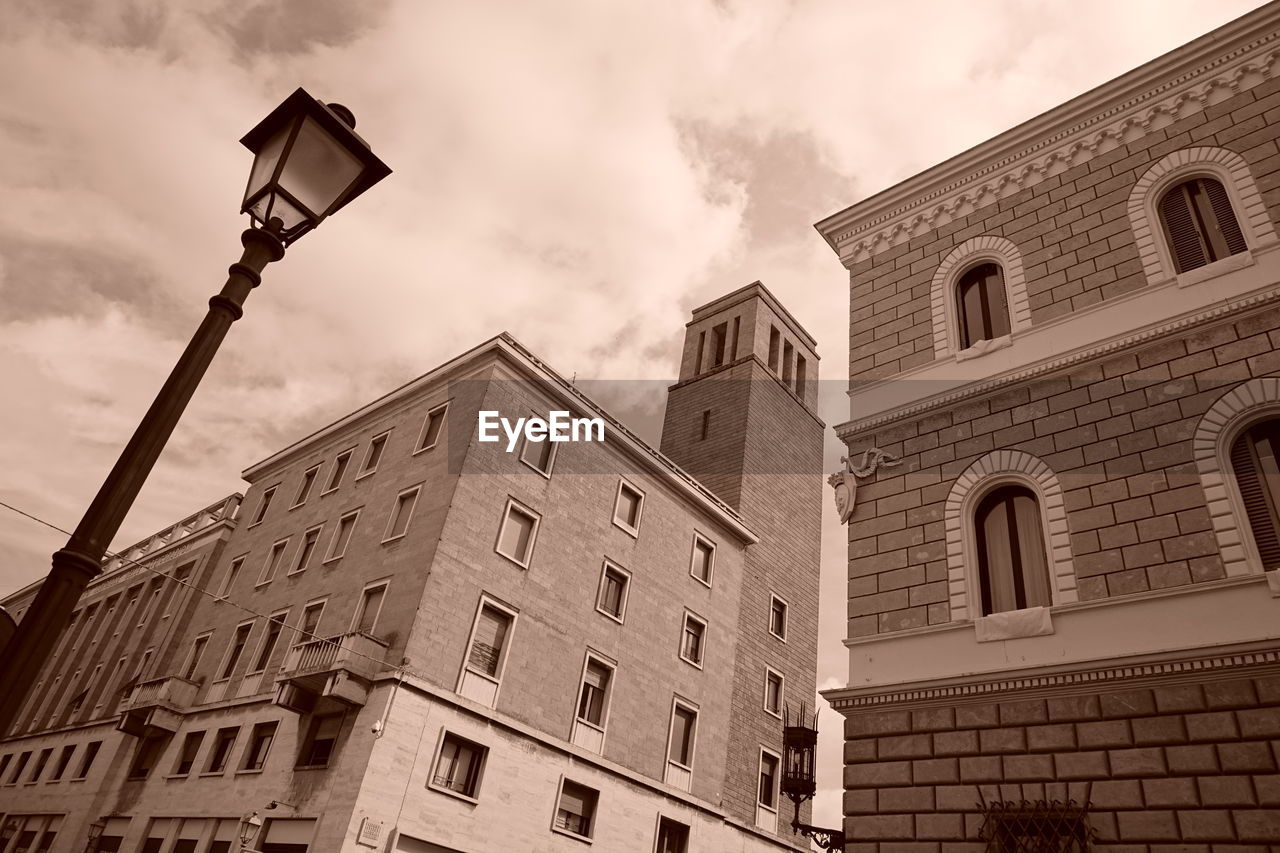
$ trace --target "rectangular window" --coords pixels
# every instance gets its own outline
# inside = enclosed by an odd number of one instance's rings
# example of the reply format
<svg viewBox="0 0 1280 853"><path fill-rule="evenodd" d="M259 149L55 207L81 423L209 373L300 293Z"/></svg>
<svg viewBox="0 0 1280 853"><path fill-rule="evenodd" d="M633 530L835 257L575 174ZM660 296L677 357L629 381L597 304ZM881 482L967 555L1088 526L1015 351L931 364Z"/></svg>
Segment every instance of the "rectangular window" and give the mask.
<svg viewBox="0 0 1280 853"><path fill-rule="evenodd" d="M309 496L319 472L320 465L315 465L304 472L302 476L302 481L293 505L295 507L302 505L308 500Z"/></svg>
<svg viewBox="0 0 1280 853"><path fill-rule="evenodd" d="M779 760L778 756L762 749L760 755L759 770L758 805L767 809L776 810L778 801L778 774Z"/></svg>
<svg viewBox="0 0 1280 853"><path fill-rule="evenodd" d="M13 771L8 780L8 784L16 784L20 779L29 761L31 754L30 750L21 753L15 763Z"/></svg>
<svg viewBox="0 0 1280 853"><path fill-rule="evenodd" d="M59 758L50 777L50 781L57 781L61 779L69 766L75 751L75 745L67 745L62 748ZM3 768L0 764L0 773L3 773Z"/></svg>
<svg viewBox="0 0 1280 853"><path fill-rule="evenodd" d="M483 763L488 751L486 747L446 731L443 738L440 750L431 779L430 787L446 790L473 800L477 798Z"/></svg>
<svg viewBox="0 0 1280 853"><path fill-rule="evenodd" d="M609 691L613 671L611 667L599 660L589 656L584 671L578 700L577 719L601 729L605 728L605 719L607 714Z"/></svg>
<svg viewBox="0 0 1280 853"><path fill-rule="evenodd" d="M640 490L625 481L620 481L615 501L613 520L615 524L634 536L638 534L638 530L641 520L644 496Z"/></svg>
<svg viewBox="0 0 1280 853"><path fill-rule="evenodd" d="M557 809L553 824L555 830L585 838L592 837L593 821L598 799L598 791L564 778L558 800Z"/></svg>
<svg viewBox="0 0 1280 853"><path fill-rule="evenodd" d="M184 738L177 762L173 770L174 775L185 776L190 773L194 765L205 734L205 731L189 732Z"/></svg>
<svg viewBox="0 0 1280 853"><path fill-rule="evenodd" d="M740 333L741 317L734 317L733 322L733 331L731 351L731 360L737 360L740 342Z"/></svg>
<svg viewBox="0 0 1280 853"><path fill-rule="evenodd" d="M715 544L695 532L693 543L690 572L692 576L707 586L711 586L714 566Z"/></svg>
<svg viewBox="0 0 1280 853"><path fill-rule="evenodd" d="M597 605L597 609L602 613L620 622L624 620L629 582L629 575L621 568L605 560L603 568Z"/></svg>
<svg viewBox="0 0 1280 853"><path fill-rule="evenodd" d="M805 390L805 385L807 377L807 364L806 359L802 356L797 354L796 360L795 389L796 393L803 399Z"/></svg>
<svg viewBox="0 0 1280 853"><path fill-rule="evenodd" d="M333 468L326 486L321 494L326 494L339 488L342 482L349 464L355 448L351 448L337 455Z"/></svg>
<svg viewBox="0 0 1280 853"><path fill-rule="evenodd" d="M0 780L2 780L5 772L7 769L12 758L12 754L6 754L0 757Z"/></svg>
<svg viewBox="0 0 1280 853"><path fill-rule="evenodd" d="M711 410L703 410L701 418L700 436L699 440L705 441L709 436L711 420Z"/></svg>
<svg viewBox="0 0 1280 853"><path fill-rule="evenodd" d="M218 598L227 598L244 562L244 557L240 557L232 561L218 594Z"/></svg>
<svg viewBox="0 0 1280 853"><path fill-rule="evenodd" d="M377 469L384 452L389 436L389 432L374 437L371 441L360 472L359 477L363 477L374 473Z"/></svg>
<svg viewBox="0 0 1280 853"><path fill-rule="evenodd" d="M677 701L673 707L668 760L686 769L692 769L696 742L697 711L691 707L684 705Z"/></svg>
<svg viewBox="0 0 1280 853"><path fill-rule="evenodd" d="M695 375L701 374L703 367L703 361L706 344L706 331L699 333L697 349L695 361Z"/></svg>
<svg viewBox="0 0 1280 853"><path fill-rule="evenodd" d="M313 715L304 740L297 767L315 768L328 766L334 752L343 719L343 714Z"/></svg>
<svg viewBox="0 0 1280 853"><path fill-rule="evenodd" d="M142 738L139 742L127 779L138 780L147 778L157 760L160 756L168 739L168 735L151 735Z"/></svg>
<svg viewBox="0 0 1280 853"><path fill-rule="evenodd" d="M425 419L415 453L428 450L436 446L443 428L448 404L443 404L429 411Z"/></svg>
<svg viewBox="0 0 1280 853"><path fill-rule="evenodd" d="M91 769L102 743L101 741L96 741L88 744L86 751L75 778L80 779L86 778Z"/></svg>
<svg viewBox="0 0 1280 853"><path fill-rule="evenodd" d="M353 624L353 631L373 636L388 586L386 581L363 589L361 600Z"/></svg>
<svg viewBox="0 0 1280 853"><path fill-rule="evenodd" d="M659 820L655 853L688 853L689 826L663 816Z"/></svg>
<svg viewBox="0 0 1280 853"><path fill-rule="evenodd" d="M253 622L247 622L237 626L224 664L219 675L219 679L227 679L231 677L242 654L252 629Z"/></svg>
<svg viewBox="0 0 1280 853"><path fill-rule="evenodd" d="M384 542L396 539L405 536L421 488L416 486L399 493L384 538Z"/></svg>
<svg viewBox="0 0 1280 853"><path fill-rule="evenodd" d="M794 349L791 343L788 341L784 343L783 350L782 377L784 384L790 386L792 381L793 364L793 360Z"/></svg>
<svg viewBox="0 0 1280 853"><path fill-rule="evenodd" d="M266 631L261 641L250 672L257 673L264 671L269 663L288 615L289 610L284 610L271 615L267 622Z"/></svg>
<svg viewBox="0 0 1280 853"><path fill-rule="evenodd" d="M224 772L235 742L238 736L239 726L219 729L215 738L204 773L213 774Z"/></svg>
<svg viewBox="0 0 1280 853"><path fill-rule="evenodd" d="M700 668L703 662L706 622L686 611L684 619L680 652L680 657L687 662Z"/></svg>
<svg viewBox="0 0 1280 853"><path fill-rule="evenodd" d="M769 350L768 355L768 367L776 373L778 372L780 347L780 334L776 327L770 326Z"/></svg>
<svg viewBox="0 0 1280 853"><path fill-rule="evenodd" d="M537 514L509 498L507 502L495 550L499 553L523 567L528 567L535 541L540 518Z"/></svg>
<svg viewBox="0 0 1280 853"><path fill-rule="evenodd" d="M275 735L278 724L276 721L257 723L252 730L249 743L245 753L242 770L251 771L258 771L263 769L268 754Z"/></svg>
<svg viewBox="0 0 1280 853"><path fill-rule="evenodd" d="M253 520L250 525L251 526L261 523L264 519L277 489L277 486L273 486L264 491Z"/></svg>
<svg viewBox="0 0 1280 853"><path fill-rule="evenodd" d="M318 630L322 614L325 606L325 600L308 603L304 609L295 645L305 643L318 638Z"/></svg>
<svg viewBox="0 0 1280 853"><path fill-rule="evenodd" d="M523 441L520 457L522 462L545 476L550 477L555 452L556 444L548 439L533 441L526 437Z"/></svg>
<svg viewBox="0 0 1280 853"><path fill-rule="evenodd" d="M173 572L171 577L175 581L173 593L166 600L165 611L162 618L168 618L172 615L174 607L181 600L180 596L188 582L195 564L194 562L180 567Z"/></svg>
<svg viewBox="0 0 1280 853"><path fill-rule="evenodd" d="M34 782L39 781L51 757L53 751L52 748L47 748L40 751L34 768L32 774L30 781Z"/></svg>
<svg viewBox="0 0 1280 853"><path fill-rule="evenodd" d="M183 670L183 678L189 681L194 681L212 633L199 636L194 639L186 664Z"/></svg>
<svg viewBox="0 0 1280 853"><path fill-rule="evenodd" d="M784 679L782 675L773 669L766 667L766 674L764 696L764 710L773 716L781 718L784 699Z"/></svg>
<svg viewBox="0 0 1280 853"><path fill-rule="evenodd" d="M162 589L161 588L162 582L157 580L152 583L141 613L136 627L143 627L156 609Z"/></svg>
<svg viewBox="0 0 1280 853"><path fill-rule="evenodd" d="M294 567L288 574L295 574L303 572L310 566L324 525L320 525L306 531Z"/></svg>
<svg viewBox="0 0 1280 853"><path fill-rule="evenodd" d="M787 630L788 607L786 602L776 595L771 595L769 619L769 632L779 639L785 641Z"/></svg>
<svg viewBox="0 0 1280 853"><path fill-rule="evenodd" d="M481 607L474 630L467 663L469 667L482 674L495 679L500 678L501 668L506 639L513 620L511 615L487 603Z"/></svg>
<svg viewBox="0 0 1280 853"><path fill-rule="evenodd" d="M340 518L328 551L325 562L338 559L344 556L348 546L359 514L359 510L348 513Z"/></svg>
<svg viewBox="0 0 1280 853"><path fill-rule="evenodd" d="M287 538L273 544L272 548L265 562L256 585L262 585L268 583L273 579L280 564L282 563L289 539Z"/></svg>
<svg viewBox="0 0 1280 853"><path fill-rule="evenodd" d="M722 366L725 362L727 346L727 334L728 326L727 322L716 325L712 330L712 366L717 367Z"/></svg>

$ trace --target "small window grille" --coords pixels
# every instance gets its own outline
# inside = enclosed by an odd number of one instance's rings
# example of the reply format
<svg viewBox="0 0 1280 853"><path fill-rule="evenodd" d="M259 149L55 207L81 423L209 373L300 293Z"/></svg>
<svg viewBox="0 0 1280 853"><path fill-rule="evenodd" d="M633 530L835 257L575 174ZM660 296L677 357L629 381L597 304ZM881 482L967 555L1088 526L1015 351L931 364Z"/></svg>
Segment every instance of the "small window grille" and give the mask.
<svg viewBox="0 0 1280 853"><path fill-rule="evenodd" d="M980 805L984 818L979 834L989 853L1087 853L1093 838L1093 831L1088 822L1090 783L1085 783L1082 801L1070 797L1069 786L1064 783L1061 799L987 799L979 788Z"/></svg>

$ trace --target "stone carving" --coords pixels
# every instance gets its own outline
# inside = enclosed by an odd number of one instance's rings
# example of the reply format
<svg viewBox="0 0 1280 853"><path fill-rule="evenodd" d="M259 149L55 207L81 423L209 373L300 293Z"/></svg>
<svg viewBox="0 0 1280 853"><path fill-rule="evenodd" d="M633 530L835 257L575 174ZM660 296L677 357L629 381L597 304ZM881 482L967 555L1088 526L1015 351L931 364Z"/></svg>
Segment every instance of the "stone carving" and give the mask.
<svg viewBox="0 0 1280 853"><path fill-rule="evenodd" d="M848 457L840 457L845 466L844 470L831 474L826 481L834 488L836 505L842 524L847 524L853 513L856 502L857 478L865 478L873 475L879 466L890 467L901 464L898 458L878 448L874 447L864 451L860 467L854 467Z"/></svg>

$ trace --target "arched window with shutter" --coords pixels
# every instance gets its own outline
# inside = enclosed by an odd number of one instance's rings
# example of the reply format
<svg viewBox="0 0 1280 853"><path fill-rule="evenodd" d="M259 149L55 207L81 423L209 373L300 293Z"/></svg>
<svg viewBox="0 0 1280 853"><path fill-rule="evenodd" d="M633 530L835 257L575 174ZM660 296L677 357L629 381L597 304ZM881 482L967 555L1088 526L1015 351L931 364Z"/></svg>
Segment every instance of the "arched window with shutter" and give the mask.
<svg viewBox="0 0 1280 853"><path fill-rule="evenodd" d="M977 265L964 272L959 278L956 285L956 314L958 325L960 349L966 349L984 340L992 340L1010 334L1008 300L1002 270L999 264L988 262Z"/></svg>
<svg viewBox="0 0 1280 853"><path fill-rule="evenodd" d="M1271 419L1255 424L1241 433L1231 445L1230 460L1243 506L1264 571L1280 568L1280 452L1280 419Z"/></svg>
<svg viewBox="0 0 1280 853"><path fill-rule="evenodd" d="M975 511L973 521L977 549L982 615L1049 605L1052 601L1041 513L1035 494L1029 488L1019 485L1005 485L995 489L983 498Z"/></svg>
<svg viewBox="0 0 1280 853"><path fill-rule="evenodd" d="M1206 177L1197 177L1177 184L1165 193L1157 207L1177 273L1183 273L1247 250L1247 244L1225 188L1217 179Z"/></svg>

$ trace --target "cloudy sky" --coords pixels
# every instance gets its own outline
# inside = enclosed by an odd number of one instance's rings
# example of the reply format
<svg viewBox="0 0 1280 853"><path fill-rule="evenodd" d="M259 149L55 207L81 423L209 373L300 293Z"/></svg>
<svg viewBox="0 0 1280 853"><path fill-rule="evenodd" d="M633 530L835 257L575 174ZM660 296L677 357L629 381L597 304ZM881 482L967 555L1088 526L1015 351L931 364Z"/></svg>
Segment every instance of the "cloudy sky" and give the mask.
<svg viewBox="0 0 1280 853"><path fill-rule="evenodd" d="M115 543L122 547L241 487L240 469L499 331L508 330L565 374L610 381L671 379L688 309L757 278L764 281L819 340L828 424L848 418L841 391L847 365L847 291L844 271L811 223L1259 6L1256 0L965 0L744 0L740 2L446 2L311 0L7 0L0 14L0 477L0 500L72 528L198 322L238 250L238 203L251 159L237 139L298 85L355 111L361 133L396 173L292 249L252 296ZM40 577L63 537L0 509L0 595ZM844 684L842 533L828 507L824 539L823 687ZM828 711L818 822L839 825L839 721ZM652 439L662 398L614 400Z"/></svg>

